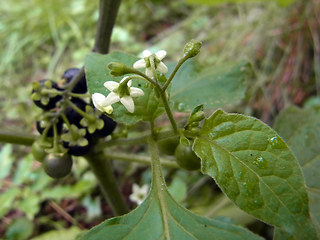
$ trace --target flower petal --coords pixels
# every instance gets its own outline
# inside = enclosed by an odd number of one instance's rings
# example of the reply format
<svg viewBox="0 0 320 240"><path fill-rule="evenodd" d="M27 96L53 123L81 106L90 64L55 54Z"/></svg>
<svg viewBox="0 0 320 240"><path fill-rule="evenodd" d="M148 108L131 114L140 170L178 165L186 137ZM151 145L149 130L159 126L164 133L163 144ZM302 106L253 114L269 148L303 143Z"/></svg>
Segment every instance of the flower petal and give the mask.
<svg viewBox="0 0 320 240"><path fill-rule="evenodd" d="M166 56L167 52L165 50L161 50L156 53L155 54L156 56L160 61Z"/></svg>
<svg viewBox="0 0 320 240"><path fill-rule="evenodd" d="M119 87L119 83L114 81L106 81L104 84L104 85L109 91L113 91Z"/></svg>
<svg viewBox="0 0 320 240"><path fill-rule="evenodd" d="M143 185L140 189L140 193L142 194L145 194L145 196L148 192L148 188L149 188L147 184Z"/></svg>
<svg viewBox="0 0 320 240"><path fill-rule="evenodd" d="M143 96L144 94L143 90L142 90L139 88L131 87L130 90L130 96L132 97L136 97Z"/></svg>
<svg viewBox="0 0 320 240"><path fill-rule="evenodd" d="M104 111L102 107L101 106L101 105L106 98L103 94L98 93L94 93L92 96L92 100L93 104L98 110L103 112Z"/></svg>
<svg viewBox="0 0 320 240"><path fill-rule="evenodd" d="M153 79L153 73L151 68L146 68L145 73L147 77L148 75L148 77Z"/></svg>
<svg viewBox="0 0 320 240"><path fill-rule="evenodd" d="M157 67L157 70L163 73L167 73L168 71L168 69L166 65L162 62L160 62Z"/></svg>
<svg viewBox="0 0 320 240"><path fill-rule="evenodd" d="M119 95L113 92L109 93L105 100L103 104L104 106L108 106L120 101L120 99Z"/></svg>
<svg viewBox="0 0 320 240"><path fill-rule="evenodd" d="M142 53L143 57L145 58L150 56L153 54L148 50L144 50Z"/></svg>
<svg viewBox="0 0 320 240"><path fill-rule="evenodd" d="M137 61L133 64L133 68L137 69L141 68L145 68L146 67L146 63L144 59L141 59Z"/></svg>
<svg viewBox="0 0 320 240"><path fill-rule="evenodd" d="M134 104L133 100L131 96L125 96L121 98L120 101L129 112L132 113L134 112Z"/></svg>

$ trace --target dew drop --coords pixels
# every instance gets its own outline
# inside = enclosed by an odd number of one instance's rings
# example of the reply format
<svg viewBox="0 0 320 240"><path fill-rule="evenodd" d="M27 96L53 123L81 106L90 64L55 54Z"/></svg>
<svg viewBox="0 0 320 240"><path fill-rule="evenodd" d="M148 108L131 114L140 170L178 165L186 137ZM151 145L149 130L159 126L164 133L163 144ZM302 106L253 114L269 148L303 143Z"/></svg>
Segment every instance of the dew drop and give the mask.
<svg viewBox="0 0 320 240"><path fill-rule="evenodd" d="M261 169L263 169L267 167L267 162L264 158L260 156L260 157L255 158L252 163Z"/></svg>
<svg viewBox="0 0 320 240"><path fill-rule="evenodd" d="M273 137L269 139L269 143L271 144L271 148L276 149L282 149L286 147L286 146L283 140L279 137L275 136L276 137Z"/></svg>
<svg viewBox="0 0 320 240"><path fill-rule="evenodd" d="M183 103L179 103L178 108L179 111L183 111L185 107L185 104Z"/></svg>

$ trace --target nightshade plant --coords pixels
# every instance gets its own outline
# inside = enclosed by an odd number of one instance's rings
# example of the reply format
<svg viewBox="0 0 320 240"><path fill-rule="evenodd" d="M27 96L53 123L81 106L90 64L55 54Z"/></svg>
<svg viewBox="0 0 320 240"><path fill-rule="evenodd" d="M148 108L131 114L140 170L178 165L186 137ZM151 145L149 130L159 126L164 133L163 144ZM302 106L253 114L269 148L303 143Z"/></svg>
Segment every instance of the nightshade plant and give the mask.
<svg viewBox="0 0 320 240"><path fill-rule="evenodd" d="M145 50L140 58L121 52L108 53L110 35L120 1L101 1L101 7L95 51L87 56L84 68L79 70L71 77L66 77L68 84L58 87L50 81L34 83L32 98L36 104L44 110L38 127L41 137L33 143L32 150L36 159L42 162L47 173L53 177L63 177L71 171L72 163L72 156L84 156L98 179L105 196L116 217L107 220L82 235L79 239L209 239L252 240L262 238L242 227L224 221L202 217L194 214L177 203L169 193L161 166L198 170L200 166L201 172L213 178L224 194L242 210L275 227L274 239L319 239L317 216L310 218L308 195L304 177L297 158L279 134L261 121L255 118L239 114L225 112L220 109L208 114L210 110L244 98L246 81L253 75L248 62L241 62L223 69L201 68L194 58L200 53L201 42L192 40L185 45L180 59L176 65L166 65L166 51L162 50L155 53ZM128 209L120 193L108 158L150 163L152 175L151 187L147 197L137 208L128 213ZM150 160L143 160L132 155L111 154L108 150L107 146L147 143ZM133 138L128 132L120 136L113 135L111 140L104 141L100 139L111 135L117 123L127 127L142 121L149 123L149 133ZM169 152L178 158L178 162L160 161L159 143L167 139L176 141L175 149ZM84 72L92 103L81 100L89 96L85 91L76 91L72 90L84 79ZM157 118L165 113L171 126L162 131L157 126ZM182 123L176 121L173 112L188 112L190 116ZM54 162L51 167L47 162ZM193 162L188 163L190 157Z"/></svg>

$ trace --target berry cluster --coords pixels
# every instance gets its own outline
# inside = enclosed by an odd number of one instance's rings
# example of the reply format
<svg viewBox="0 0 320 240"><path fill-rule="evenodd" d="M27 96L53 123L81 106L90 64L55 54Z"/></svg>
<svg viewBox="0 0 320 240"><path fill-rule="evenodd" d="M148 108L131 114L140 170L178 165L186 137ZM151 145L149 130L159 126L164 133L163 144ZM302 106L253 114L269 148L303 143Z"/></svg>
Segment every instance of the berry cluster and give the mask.
<svg viewBox="0 0 320 240"><path fill-rule="evenodd" d="M116 127L116 123L110 118L96 110L82 98L86 97L87 89L85 75L75 84L70 92L68 85L74 77L78 74L80 70L76 68L72 68L65 71L59 84L52 81L44 79L33 83L32 99L37 106L43 110L39 120L36 123L36 128L41 135L40 139L35 142L32 147L32 152L36 160L41 161L46 172L50 176L54 178L58 178L66 176L71 171L72 165L72 160L71 156L82 156L88 153L98 138L106 137L112 133Z"/></svg>

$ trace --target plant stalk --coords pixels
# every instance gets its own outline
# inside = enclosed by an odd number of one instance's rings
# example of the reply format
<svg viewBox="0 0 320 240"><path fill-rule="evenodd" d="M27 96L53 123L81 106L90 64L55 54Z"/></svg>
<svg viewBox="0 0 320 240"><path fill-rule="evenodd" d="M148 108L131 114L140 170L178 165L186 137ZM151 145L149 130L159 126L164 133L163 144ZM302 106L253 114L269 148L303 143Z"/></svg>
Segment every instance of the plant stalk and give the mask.
<svg viewBox="0 0 320 240"><path fill-rule="evenodd" d="M149 156L143 156L135 154L116 153L112 153L109 151L105 151L104 154L105 157L109 159L121 160L122 161L132 162L144 164L151 164L151 161ZM180 168L178 164L174 161L173 161L166 159L161 159L160 157L160 162L162 166L172 168Z"/></svg>
<svg viewBox="0 0 320 240"><path fill-rule="evenodd" d="M109 52L109 49L112 31L113 27L115 23L119 7L121 3L121 0L100 0L99 7L99 18L98 22L96 35L94 48L93 51L105 54Z"/></svg>
<svg viewBox="0 0 320 240"><path fill-rule="evenodd" d="M3 130L0 129L0 142L15 144L23 145L27 146L31 146L36 139L38 137L31 135L23 134L11 131Z"/></svg>

